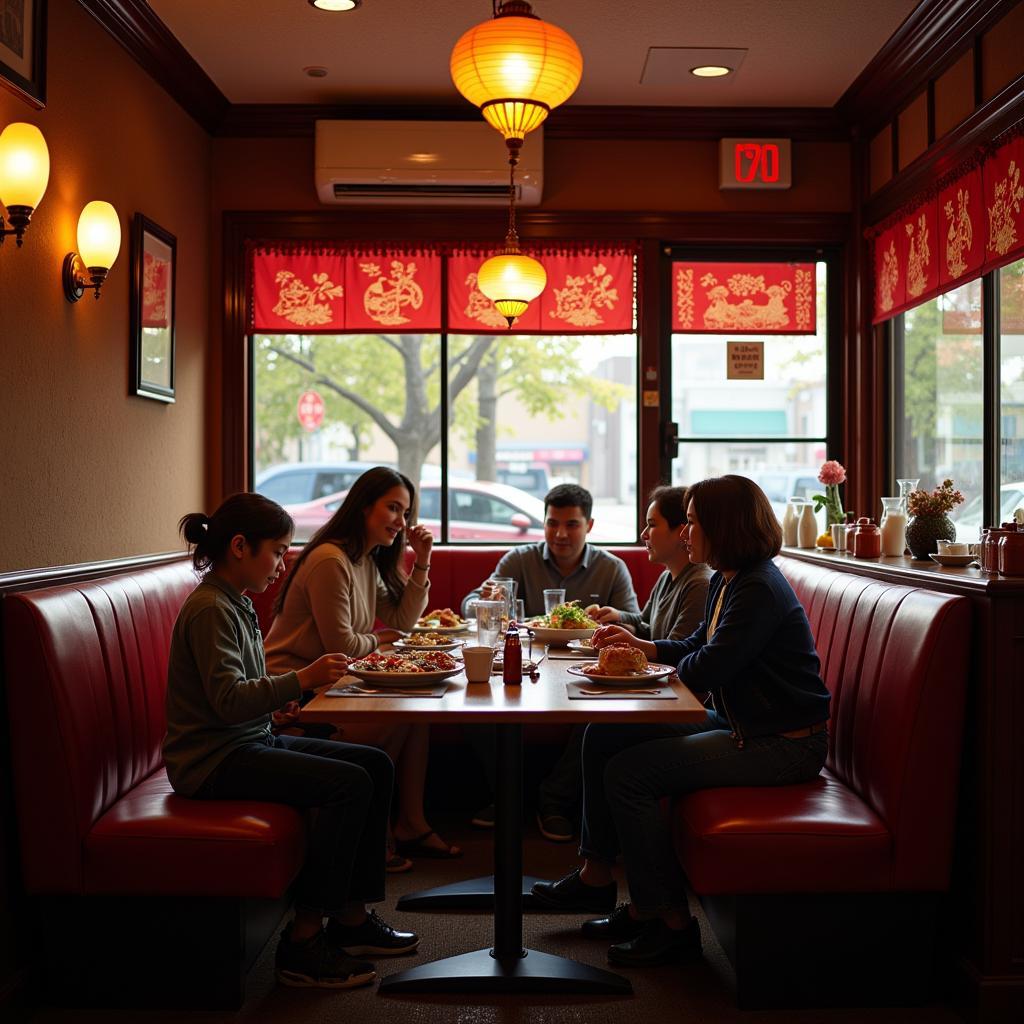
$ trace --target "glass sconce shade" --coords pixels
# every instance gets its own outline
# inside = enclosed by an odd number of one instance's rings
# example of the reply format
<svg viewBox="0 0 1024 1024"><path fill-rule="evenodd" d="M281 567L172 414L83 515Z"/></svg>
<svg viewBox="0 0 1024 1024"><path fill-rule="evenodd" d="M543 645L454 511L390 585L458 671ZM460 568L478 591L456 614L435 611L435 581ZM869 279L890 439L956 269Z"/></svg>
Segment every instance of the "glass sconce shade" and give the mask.
<svg viewBox="0 0 1024 1024"><path fill-rule="evenodd" d="M103 201L91 201L83 209L79 219L77 233L78 253L86 267L101 267L109 270L113 265L119 252L121 241L121 229L117 212L110 203Z"/></svg>
<svg viewBox="0 0 1024 1024"><path fill-rule="evenodd" d="M521 138L542 123L550 111L567 100L577 88L582 74L582 56L576 43L565 31L533 16L527 3L505 3L497 16L468 30L456 43L449 60L452 81L463 96L481 109L484 118L507 138Z"/></svg>
<svg viewBox="0 0 1024 1024"><path fill-rule="evenodd" d="M36 209L47 187L50 168L49 152L43 135L35 125L17 122L8 125L0 135L0 199L6 207L24 207Z"/></svg>

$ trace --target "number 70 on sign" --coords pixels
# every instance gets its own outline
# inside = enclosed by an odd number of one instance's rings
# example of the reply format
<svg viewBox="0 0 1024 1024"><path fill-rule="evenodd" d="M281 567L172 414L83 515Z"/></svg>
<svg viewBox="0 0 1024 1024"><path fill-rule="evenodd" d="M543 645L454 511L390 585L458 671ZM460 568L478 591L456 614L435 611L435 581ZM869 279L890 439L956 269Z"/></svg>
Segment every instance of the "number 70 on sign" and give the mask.
<svg viewBox="0 0 1024 1024"><path fill-rule="evenodd" d="M727 138L720 140L720 189L788 189L791 185L791 145L789 139L757 139Z"/></svg>

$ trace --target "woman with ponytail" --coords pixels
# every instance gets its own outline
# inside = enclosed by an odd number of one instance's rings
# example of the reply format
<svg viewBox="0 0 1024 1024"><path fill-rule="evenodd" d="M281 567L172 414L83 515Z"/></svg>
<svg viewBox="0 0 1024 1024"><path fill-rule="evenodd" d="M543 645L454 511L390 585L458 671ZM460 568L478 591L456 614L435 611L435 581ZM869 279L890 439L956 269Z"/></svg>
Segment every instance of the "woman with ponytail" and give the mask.
<svg viewBox="0 0 1024 1024"><path fill-rule="evenodd" d="M181 518L179 530L192 549L192 563L203 579L182 606L173 630L169 657L164 756L170 781L178 795L198 799L264 800L317 809L304 865L296 884L296 915L283 931L276 953L277 978L284 984L303 987L347 988L370 983L376 976L371 964L352 957L404 953L416 948L418 936L393 930L364 905L385 898L383 862L394 770L388 756L374 747L271 734L271 712L298 701L303 693L334 682L347 671L348 658L329 652L290 671L268 674L256 613L246 591L261 593L279 576L293 532L293 521L283 508L259 494L243 493L231 496L210 517L196 511Z"/></svg>
<svg viewBox="0 0 1024 1024"><path fill-rule="evenodd" d="M267 659L272 670L284 673L329 651L340 651L353 658L361 657L411 629L427 607L432 536L423 525L411 525L417 490L406 476L388 467L374 467L358 477L333 517L311 538L291 569L276 603L277 614L267 637ZM339 723L339 734L348 741L382 747L397 765L398 802L394 833L394 850L388 852L388 871L404 871L412 866L407 856L438 859L461 856L461 850L445 842L426 821L423 800L428 754L429 726L412 724L388 725ZM407 577L403 567L406 543L414 554L411 574ZM374 633L375 620L381 620L388 627Z"/></svg>

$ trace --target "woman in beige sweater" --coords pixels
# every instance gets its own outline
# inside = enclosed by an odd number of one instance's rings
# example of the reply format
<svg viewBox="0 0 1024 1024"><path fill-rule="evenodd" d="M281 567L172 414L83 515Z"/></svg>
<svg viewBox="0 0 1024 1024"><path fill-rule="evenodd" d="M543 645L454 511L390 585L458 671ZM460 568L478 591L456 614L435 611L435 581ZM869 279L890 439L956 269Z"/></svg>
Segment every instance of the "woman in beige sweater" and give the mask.
<svg viewBox="0 0 1024 1024"><path fill-rule="evenodd" d="M433 539L426 527L407 525L415 502L415 487L404 475L385 467L374 467L358 479L333 517L314 535L292 567L276 603L276 615L265 644L268 670L275 674L299 669L327 652L360 658L412 628L427 606L429 586L428 576ZM462 853L439 838L424 818L423 795L427 763L429 725L339 724L339 738L351 743L379 746L395 761L399 800L394 832L398 852L427 857L452 857ZM406 541L415 555L412 574L407 578L402 567ZM392 871L409 867L403 856L389 859ZM377 618L391 628L373 632ZM287 708L284 717L293 715L298 708Z"/></svg>

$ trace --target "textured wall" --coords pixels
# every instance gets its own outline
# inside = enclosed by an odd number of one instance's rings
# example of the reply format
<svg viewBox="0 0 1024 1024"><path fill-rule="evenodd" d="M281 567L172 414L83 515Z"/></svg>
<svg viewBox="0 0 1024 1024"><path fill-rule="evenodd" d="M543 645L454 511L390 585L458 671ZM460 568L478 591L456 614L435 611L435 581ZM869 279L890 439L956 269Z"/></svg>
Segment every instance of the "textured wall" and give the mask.
<svg viewBox="0 0 1024 1024"><path fill-rule="evenodd" d="M39 112L0 88L0 128L15 120L38 124L47 139L51 157L50 183L20 252L9 239L0 251L0 571L73 563L177 548L174 524L182 512L203 506L205 362L208 328L210 139L84 10L68 0L50 4L47 108ZM176 405L129 397L129 247L131 217L138 210L178 237ZM80 208L92 198L107 199L118 209L122 228L122 249L98 303L88 294L74 306L64 300L60 278L61 259L74 247Z"/></svg>

